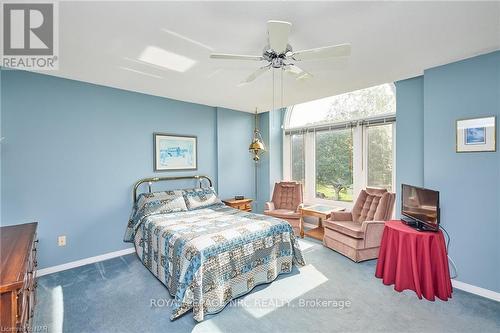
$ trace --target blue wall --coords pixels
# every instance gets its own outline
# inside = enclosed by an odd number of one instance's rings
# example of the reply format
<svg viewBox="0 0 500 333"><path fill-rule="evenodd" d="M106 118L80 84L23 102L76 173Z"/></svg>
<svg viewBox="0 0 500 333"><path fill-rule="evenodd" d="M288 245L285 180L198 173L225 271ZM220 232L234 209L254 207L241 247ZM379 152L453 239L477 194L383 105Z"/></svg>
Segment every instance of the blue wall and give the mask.
<svg viewBox="0 0 500 333"><path fill-rule="evenodd" d="M254 163L248 150L249 145L253 134L254 124L254 115L249 113L237 112L222 108L217 108L217 136L218 158L218 178L225 181L219 183L218 191L221 198L231 198L237 195L243 195L250 198L255 198L255 172Z"/></svg>
<svg viewBox="0 0 500 333"><path fill-rule="evenodd" d="M2 128L2 107L3 103L2 94L2 71L0 66L0 227L2 224L2 190L1 192L2 184L2 166L1 159L2 153L1 155L2 149L2 139L3 135Z"/></svg>
<svg viewBox="0 0 500 333"><path fill-rule="evenodd" d="M282 109L259 114L259 125L263 139L266 144L267 151L262 155L261 159L257 164L257 185L258 183L257 200L255 206L255 210L262 214L265 202L270 201L274 184L282 179L282 139L283 135L281 126L283 121L284 112Z"/></svg>
<svg viewBox="0 0 500 333"><path fill-rule="evenodd" d="M250 159L246 147L250 139L248 131L253 125L253 118L247 114L200 105L172 100L43 75L20 71L3 70L1 78L1 120L2 134L5 138L1 145L2 205L1 216L3 225L39 221L40 263L42 268L122 249L131 246L122 242L122 238L131 207L131 192L133 183L140 178L153 176L153 132L198 135L198 170L191 172L172 172L155 174L164 176L177 175L204 174L210 176L226 195L251 192L254 184L252 173L234 183L234 174L228 171L227 156L236 154L231 168L248 172ZM67 247L57 247L57 235L67 235ZM229 126L237 126L245 132L225 131ZM226 144L217 146L218 133ZM172 186L184 187L190 184L177 184ZM221 124L221 129L217 130L217 123ZM217 165L221 166L221 173L217 169Z"/></svg>
<svg viewBox="0 0 500 333"><path fill-rule="evenodd" d="M495 115L500 116L500 52L497 52L426 70L423 79L423 131L414 137L419 141L423 138L423 183L425 187L432 188L440 191L442 224L447 230L451 237L450 255L459 268L457 280L491 290L500 292L500 252L498 243L500 238L500 158L499 147L497 141L497 152L481 153L455 153L455 123L457 119ZM398 82L398 131L401 122L408 123L418 116L401 113L400 106L414 103L415 113L419 112L420 104L413 99L421 93L420 85L416 84L412 87L406 82ZM397 152L416 147L409 139L400 141L398 132ZM410 171L404 170L407 174L413 172L415 181L420 180L420 170L414 170L412 165ZM409 155L397 155L398 171L400 166ZM400 89L408 88L407 94L400 94ZM497 138L500 136L497 118Z"/></svg>
<svg viewBox="0 0 500 333"><path fill-rule="evenodd" d="M442 221L452 238L450 254L458 266L460 275L458 280L492 290L500 292L500 252L498 243L500 238L500 217L498 209L500 202L498 146L496 153L464 153L460 154L455 152L455 121L458 119L491 115L500 115L499 97L500 93L500 52L486 55L424 71L424 183L426 187L439 189L441 195Z"/></svg>
<svg viewBox="0 0 500 333"><path fill-rule="evenodd" d="M269 200L270 196L271 196L269 188L270 176L270 166L269 143L270 117L269 119L270 112L267 112L259 114L259 127L263 140L266 145L267 151L261 155L260 160L256 163L257 173L257 197L254 206L254 210L257 212L263 212L265 202Z"/></svg>
<svg viewBox="0 0 500 333"><path fill-rule="evenodd" d="M424 106L423 93L423 76L396 82L397 117L396 126L396 154L397 158L396 169L396 196L395 211L397 216L400 217L400 195L401 183L410 184L418 186L423 186L424 145L423 132L423 110Z"/></svg>
<svg viewBox="0 0 500 333"><path fill-rule="evenodd" d="M283 178L283 133L282 126L286 109L280 109L269 113L269 121L270 125L269 132L269 147L270 165L269 169L270 173L269 176L270 178L268 184L269 184L270 196L271 197L273 193L274 183L281 181Z"/></svg>

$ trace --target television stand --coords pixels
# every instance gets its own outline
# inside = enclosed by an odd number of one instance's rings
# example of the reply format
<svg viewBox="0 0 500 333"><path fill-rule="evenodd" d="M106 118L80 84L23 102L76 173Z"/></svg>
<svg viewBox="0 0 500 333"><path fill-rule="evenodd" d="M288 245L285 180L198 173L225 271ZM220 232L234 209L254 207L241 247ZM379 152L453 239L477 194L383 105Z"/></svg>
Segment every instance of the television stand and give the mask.
<svg viewBox="0 0 500 333"><path fill-rule="evenodd" d="M414 290L419 298L423 297L433 302L436 297L442 300L446 300L452 296L453 289L451 283L449 266L447 257L445 239L441 231L435 232L416 232L411 228L398 221L387 221L385 225L380 247L375 274L376 278L382 278L385 285L393 284L396 291L407 289Z"/></svg>
<svg viewBox="0 0 500 333"><path fill-rule="evenodd" d="M424 224L419 221L406 217L402 217L401 220L403 223L417 230L418 231L436 231L426 227Z"/></svg>
<svg viewBox="0 0 500 333"><path fill-rule="evenodd" d="M407 217L401 217L401 221L405 224L409 226L414 227L418 225L418 221L415 220Z"/></svg>
<svg viewBox="0 0 500 333"><path fill-rule="evenodd" d="M422 223L418 222L415 224L417 225L411 226L418 231L422 232L423 231L429 231L429 229L426 229L424 225Z"/></svg>

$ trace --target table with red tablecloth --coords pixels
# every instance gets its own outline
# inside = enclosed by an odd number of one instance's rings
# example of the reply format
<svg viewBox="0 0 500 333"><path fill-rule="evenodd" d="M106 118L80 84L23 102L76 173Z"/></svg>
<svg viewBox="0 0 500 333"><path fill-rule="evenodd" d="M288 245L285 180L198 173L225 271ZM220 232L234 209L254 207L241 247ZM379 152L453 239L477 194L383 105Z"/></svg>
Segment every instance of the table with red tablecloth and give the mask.
<svg viewBox="0 0 500 333"><path fill-rule="evenodd" d="M381 243L375 276L381 278L385 285L395 284L394 289L400 292L406 289L414 290L419 298L423 297L434 302L435 297L445 301L453 296L444 236L442 232L420 231L406 225L400 221L388 221L385 225Z"/></svg>

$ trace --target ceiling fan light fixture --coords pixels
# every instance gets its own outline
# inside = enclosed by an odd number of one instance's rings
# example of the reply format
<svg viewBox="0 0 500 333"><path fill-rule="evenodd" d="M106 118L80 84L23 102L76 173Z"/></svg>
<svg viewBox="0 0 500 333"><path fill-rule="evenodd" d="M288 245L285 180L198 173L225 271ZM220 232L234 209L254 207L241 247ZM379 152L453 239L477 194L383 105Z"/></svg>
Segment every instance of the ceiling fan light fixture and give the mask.
<svg viewBox="0 0 500 333"><path fill-rule="evenodd" d="M291 31L292 23L284 21L271 20L267 22L268 32L267 45L266 43L262 55L245 55L216 53L212 53L209 57L214 59L237 60L267 61L267 65L258 69L242 82L238 86L252 82L267 71L267 69L281 69L295 76L298 81L302 81L313 77L313 75L297 67L295 63L301 61L319 60L332 58L349 56L351 52L351 48L350 44L331 45L312 49L294 51L292 47L289 43L289 35Z"/></svg>

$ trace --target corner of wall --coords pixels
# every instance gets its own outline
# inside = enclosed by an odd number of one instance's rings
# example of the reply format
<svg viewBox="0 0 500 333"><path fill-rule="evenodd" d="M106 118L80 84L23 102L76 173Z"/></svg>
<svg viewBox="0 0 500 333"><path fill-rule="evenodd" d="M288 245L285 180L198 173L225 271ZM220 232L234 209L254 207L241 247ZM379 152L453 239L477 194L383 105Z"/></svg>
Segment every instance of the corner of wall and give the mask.
<svg viewBox="0 0 500 333"><path fill-rule="evenodd" d="M440 191L441 223L447 230L451 238L450 256L458 267L458 279L464 283L496 292L500 291L500 272L494 264L500 260L497 244L500 236L498 225L500 218L500 152L456 153L456 120L460 119L481 117L495 114L500 117L500 50L490 53L425 70L423 76L396 82L397 110L396 137L396 182L399 190L400 183L409 183L434 189ZM497 138L500 137L500 130L497 119ZM471 235L471 220L475 226Z"/></svg>
<svg viewBox="0 0 500 333"><path fill-rule="evenodd" d="M282 109L266 112L259 114L259 125L263 139L267 147L266 153L262 156L260 161L257 165L257 182L258 186L257 193L256 212L263 212L265 202L269 201L272 195L274 183L282 179L282 153L283 137L282 128L284 113Z"/></svg>
<svg viewBox="0 0 500 333"><path fill-rule="evenodd" d="M218 189L219 195L224 198L230 198L236 195L242 195L255 199L255 173L253 161L248 151L248 146L252 137L254 125L254 114L217 107L216 112L217 169Z"/></svg>
<svg viewBox="0 0 500 333"><path fill-rule="evenodd" d="M255 164L257 177L256 186L256 194L255 209L257 213L263 212L265 202L270 198L269 185L268 187L270 176L270 156L269 151L271 146L269 141L270 135L269 136L270 121L269 112L263 112L258 115L258 126L260 130L263 140L266 145L267 150L261 157L259 161Z"/></svg>
<svg viewBox="0 0 500 333"><path fill-rule="evenodd" d="M3 69L0 65L0 227L2 224L2 159L2 146L3 142L2 129L2 99L3 101L2 94L3 96L2 89L2 73Z"/></svg>
<svg viewBox="0 0 500 333"><path fill-rule="evenodd" d="M446 228L451 237L450 255L456 263L460 281L496 292L500 292L500 272L494 264L500 262L500 254L497 245L500 236L498 204L500 200L499 178L500 162L498 147L496 152L456 153L456 121L460 119L476 118L498 114L500 107L500 50L463 60L424 70L424 186L440 191L441 225ZM471 221L476 222L471 236Z"/></svg>
<svg viewBox="0 0 500 333"><path fill-rule="evenodd" d="M403 183L419 186L423 186L424 154L424 141L423 137L424 133L424 98L423 75L409 79L395 82L397 107L396 115L397 119L396 124L396 200L395 206L396 216L400 216L399 209L401 200L400 195L400 188Z"/></svg>

